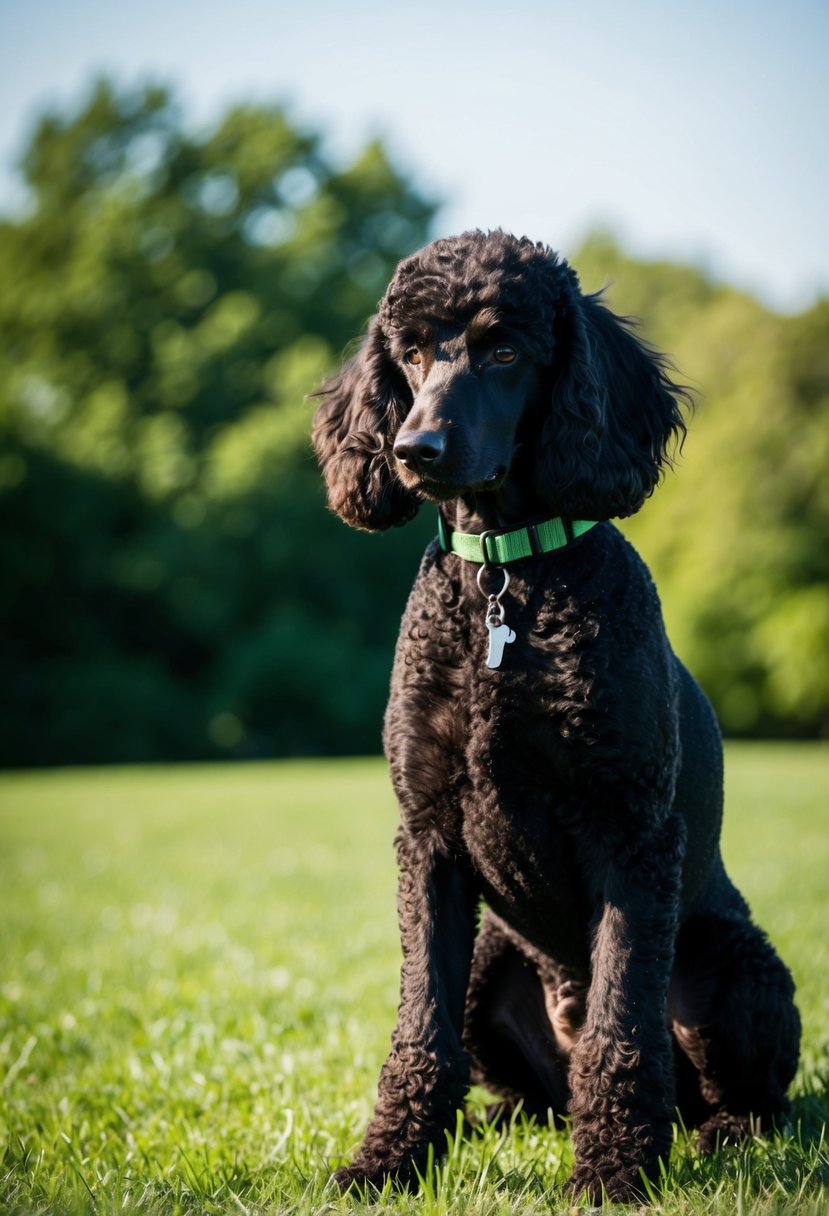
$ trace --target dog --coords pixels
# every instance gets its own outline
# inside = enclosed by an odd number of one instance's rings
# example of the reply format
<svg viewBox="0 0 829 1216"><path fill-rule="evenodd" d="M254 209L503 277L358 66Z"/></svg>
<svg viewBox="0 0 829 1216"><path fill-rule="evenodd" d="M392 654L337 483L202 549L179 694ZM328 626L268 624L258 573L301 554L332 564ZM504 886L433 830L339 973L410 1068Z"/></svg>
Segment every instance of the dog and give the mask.
<svg viewBox="0 0 829 1216"><path fill-rule="evenodd" d="M399 1014L372 1119L354 1160L334 1175L340 1187L415 1183L431 1148L440 1154L471 1079L495 1092L506 1115L520 1103L530 1116L572 1119L575 1161L569 1192L592 1202L641 1200L669 1151L677 1108L704 1152L781 1116L798 1060L800 1026L791 978L724 869L719 843L722 809L722 744L714 713L700 688L670 649L650 572L611 520L639 511L684 436L688 393L670 380L670 365L595 295L582 294L575 271L550 248L499 230L438 240L401 262L356 355L321 390L312 433L332 509L351 527L373 531L407 523L426 502L438 507L439 537L425 552L402 622L384 728L384 744L400 809L398 909L403 952Z"/></svg>

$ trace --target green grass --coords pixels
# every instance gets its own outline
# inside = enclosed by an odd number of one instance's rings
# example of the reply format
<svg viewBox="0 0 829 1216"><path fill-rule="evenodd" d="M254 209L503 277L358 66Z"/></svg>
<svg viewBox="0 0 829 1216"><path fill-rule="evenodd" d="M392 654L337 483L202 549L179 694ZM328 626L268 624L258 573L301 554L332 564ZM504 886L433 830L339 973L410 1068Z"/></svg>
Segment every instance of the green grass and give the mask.
<svg viewBox="0 0 829 1216"><path fill-rule="evenodd" d="M0 1212L252 1212L343 1213L366 1208L359 1198L334 1195L325 1185L329 1170L350 1155L368 1118L396 1010L398 951L394 910L394 804L382 761L366 760L207 767L145 768L8 775L0 785ZM829 749L746 745L729 748L726 856L730 869L795 974L804 1026L804 1048L789 1131L704 1160L680 1131L656 1208L667 1213L829 1213L827 1150L820 1136L828 1114L829 839L823 814L829 781ZM383 1196L378 1208L394 1212L552 1213L568 1208L561 1189L571 1161L569 1136L519 1118L508 1136L489 1127L454 1144L419 1196ZM472 1093L472 1109L482 1110L482 1095Z"/></svg>

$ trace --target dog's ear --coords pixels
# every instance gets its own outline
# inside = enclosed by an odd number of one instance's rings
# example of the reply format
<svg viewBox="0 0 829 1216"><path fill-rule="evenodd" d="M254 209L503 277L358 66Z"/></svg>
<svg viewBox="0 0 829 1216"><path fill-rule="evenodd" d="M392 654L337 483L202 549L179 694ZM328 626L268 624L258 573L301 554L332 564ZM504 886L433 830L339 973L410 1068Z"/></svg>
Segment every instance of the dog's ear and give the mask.
<svg viewBox="0 0 829 1216"><path fill-rule="evenodd" d="M361 349L319 392L322 402L316 413L313 426L313 444L327 484L329 505L344 521L355 528L374 531L405 523L415 516L421 501L401 485L394 472L392 448L394 436L411 404L411 392L404 377L389 356L379 321L376 317L371 321Z"/></svg>
<svg viewBox="0 0 829 1216"><path fill-rule="evenodd" d="M663 466L670 465L673 446L684 438L686 429L679 403L691 404L690 392L668 379L668 361L635 335L631 319L617 317L601 301L601 294L582 296L575 272L560 263L556 271L562 276L555 329L551 407L542 425L536 470L536 490L547 505L558 514L569 518L606 519L634 514L657 485Z"/></svg>

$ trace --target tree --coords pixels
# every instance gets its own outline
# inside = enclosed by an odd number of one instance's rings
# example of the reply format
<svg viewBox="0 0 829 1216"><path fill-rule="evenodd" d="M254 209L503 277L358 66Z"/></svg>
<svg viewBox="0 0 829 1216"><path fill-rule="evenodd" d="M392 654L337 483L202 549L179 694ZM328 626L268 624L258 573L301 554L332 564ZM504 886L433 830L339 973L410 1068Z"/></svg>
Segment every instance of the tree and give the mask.
<svg viewBox="0 0 829 1216"><path fill-rule="evenodd" d="M28 217L0 225L0 429L0 550L7 572L0 595L5 638L6 711L0 755L6 764L376 749L387 677L386 666L407 581L389 574L389 549L414 562L423 534L368 551L328 516L307 438L313 406L305 399L373 309L399 257L424 240L433 209L391 166L380 144L373 144L344 172L328 163L317 135L301 130L281 108L238 107L204 137L188 134L167 91L149 88L126 94L103 82L80 111L65 121L47 115L35 133L22 164L33 202Z"/></svg>
<svg viewBox="0 0 829 1216"><path fill-rule="evenodd" d="M650 563L661 594L674 647L702 682L729 734L829 735L829 302L823 300L800 316L776 316L747 295L715 282L698 271L665 263L641 263L625 257L611 239L596 235L574 258L588 290L607 285L612 307L644 318L647 336L674 356L679 376L697 390L698 406L677 470L666 477L654 500L624 527Z"/></svg>

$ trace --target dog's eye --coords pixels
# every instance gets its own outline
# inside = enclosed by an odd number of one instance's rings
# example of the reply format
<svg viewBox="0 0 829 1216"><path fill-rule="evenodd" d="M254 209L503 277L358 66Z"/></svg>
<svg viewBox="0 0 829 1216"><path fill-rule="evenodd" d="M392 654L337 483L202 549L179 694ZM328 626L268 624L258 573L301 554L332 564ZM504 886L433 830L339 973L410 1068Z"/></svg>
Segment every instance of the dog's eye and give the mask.
<svg viewBox="0 0 829 1216"><path fill-rule="evenodd" d="M420 365L422 360L421 353L417 347L412 347L404 352L404 361L408 364L413 366Z"/></svg>
<svg viewBox="0 0 829 1216"><path fill-rule="evenodd" d="M515 349L507 345L501 344L492 350L492 360L498 363L505 364L513 362L516 357L516 353Z"/></svg>

